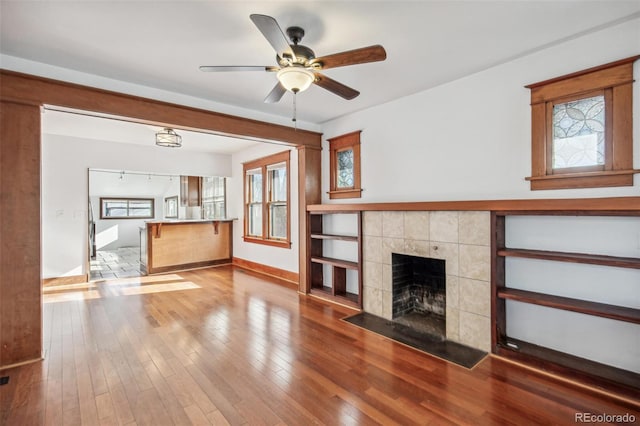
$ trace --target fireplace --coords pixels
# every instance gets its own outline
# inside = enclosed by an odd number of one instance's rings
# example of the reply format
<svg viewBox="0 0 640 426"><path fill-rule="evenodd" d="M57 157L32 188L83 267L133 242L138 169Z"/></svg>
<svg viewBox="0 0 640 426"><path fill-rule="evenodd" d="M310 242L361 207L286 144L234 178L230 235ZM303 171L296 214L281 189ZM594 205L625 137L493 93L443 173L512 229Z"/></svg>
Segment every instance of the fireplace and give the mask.
<svg viewBox="0 0 640 426"><path fill-rule="evenodd" d="M444 340L446 336L446 293L445 260L439 259L392 253L392 317L393 321L409 326L418 331L430 334Z"/></svg>

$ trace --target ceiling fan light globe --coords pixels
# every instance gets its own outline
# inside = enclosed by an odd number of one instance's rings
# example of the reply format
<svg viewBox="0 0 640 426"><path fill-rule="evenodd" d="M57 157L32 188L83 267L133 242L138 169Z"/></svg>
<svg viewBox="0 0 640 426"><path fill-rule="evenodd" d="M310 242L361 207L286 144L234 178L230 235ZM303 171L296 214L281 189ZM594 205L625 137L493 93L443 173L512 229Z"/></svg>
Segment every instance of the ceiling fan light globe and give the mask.
<svg viewBox="0 0 640 426"><path fill-rule="evenodd" d="M294 93L302 92L309 88L309 87L313 82L315 78L314 74L310 71L303 67L297 66L284 67L277 72L277 78L284 88Z"/></svg>

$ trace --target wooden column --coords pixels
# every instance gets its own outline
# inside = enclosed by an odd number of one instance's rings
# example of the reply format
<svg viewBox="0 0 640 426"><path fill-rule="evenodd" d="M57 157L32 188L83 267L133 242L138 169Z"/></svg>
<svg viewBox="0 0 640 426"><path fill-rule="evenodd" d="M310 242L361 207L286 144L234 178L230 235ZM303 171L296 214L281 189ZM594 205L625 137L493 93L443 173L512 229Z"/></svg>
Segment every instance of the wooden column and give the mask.
<svg viewBox="0 0 640 426"><path fill-rule="evenodd" d="M310 289L310 284L308 266L308 253L310 249L308 238L308 217L306 209L308 205L321 203L321 149L307 146L298 146L299 188L299 292L304 293L309 293Z"/></svg>
<svg viewBox="0 0 640 426"><path fill-rule="evenodd" d="M41 262L40 229L40 106L6 102L0 102L0 109L0 211L0 368L39 359L42 355L42 310L40 266Z"/></svg>

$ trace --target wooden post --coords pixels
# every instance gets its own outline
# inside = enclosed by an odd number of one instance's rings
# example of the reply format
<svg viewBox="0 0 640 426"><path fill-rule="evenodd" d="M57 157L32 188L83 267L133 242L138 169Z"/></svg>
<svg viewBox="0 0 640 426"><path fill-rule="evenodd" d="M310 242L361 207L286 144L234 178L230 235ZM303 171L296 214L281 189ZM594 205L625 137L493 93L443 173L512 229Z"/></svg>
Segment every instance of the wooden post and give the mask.
<svg viewBox="0 0 640 426"><path fill-rule="evenodd" d="M40 106L1 101L0 106L0 208L0 368L41 359L42 355L42 305L40 267L41 262L40 201Z"/></svg>
<svg viewBox="0 0 640 426"><path fill-rule="evenodd" d="M304 146L298 146L299 206L299 292L307 294L310 290L310 280L308 266L308 254L310 249L308 238L308 218L306 207L312 204L319 204L321 201L321 149Z"/></svg>

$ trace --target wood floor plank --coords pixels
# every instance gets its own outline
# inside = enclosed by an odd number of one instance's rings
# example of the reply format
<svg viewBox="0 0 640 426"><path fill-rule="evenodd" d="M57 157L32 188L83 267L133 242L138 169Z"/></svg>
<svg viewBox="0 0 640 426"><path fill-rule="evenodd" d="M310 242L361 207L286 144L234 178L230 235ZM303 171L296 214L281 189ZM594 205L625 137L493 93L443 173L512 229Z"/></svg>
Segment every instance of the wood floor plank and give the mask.
<svg viewBox="0 0 640 426"><path fill-rule="evenodd" d="M109 394L111 397L111 401L116 418L119 424L127 424L135 422L135 418L132 412L130 402L127 398L126 394L122 385L118 386L112 387L109 388Z"/></svg>
<svg viewBox="0 0 640 426"><path fill-rule="evenodd" d="M46 299L43 312L43 335L44 361L2 371L0 375L10 375L10 383L0 387L0 425L240 425L253 424L280 425L342 424L347 425L415 425L574 424L575 412L640 415L640 400L619 398L586 388L490 356L470 371L341 321L355 311L306 297L270 278L229 266L218 267L143 278L97 282L83 288L47 288L47 292L59 296ZM154 293L156 283L189 283L180 290ZM64 296L66 292L74 292L73 298Z"/></svg>
<svg viewBox="0 0 640 426"><path fill-rule="evenodd" d="M197 405L194 404L184 408L186 414L190 420L191 424L197 426L210 425L211 423L207 417L200 409Z"/></svg>
<svg viewBox="0 0 640 426"><path fill-rule="evenodd" d="M210 379L195 365L187 366L187 370L191 376L207 396L214 404L216 408L230 425L238 425L245 424L246 420L240 413L236 411L232 403L217 389L216 384L212 383Z"/></svg>

